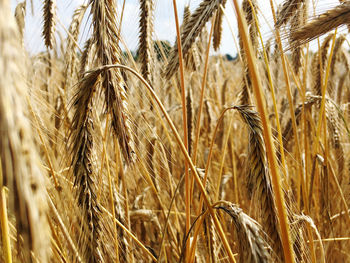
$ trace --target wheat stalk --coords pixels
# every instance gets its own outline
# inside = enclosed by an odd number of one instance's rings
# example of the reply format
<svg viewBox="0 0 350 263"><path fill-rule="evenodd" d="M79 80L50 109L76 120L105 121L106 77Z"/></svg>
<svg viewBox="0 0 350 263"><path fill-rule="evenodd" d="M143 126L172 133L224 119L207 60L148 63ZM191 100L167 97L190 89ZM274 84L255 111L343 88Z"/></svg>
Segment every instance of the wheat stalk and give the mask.
<svg viewBox="0 0 350 263"><path fill-rule="evenodd" d="M193 138L192 140L193 134L193 99L192 90L190 86L189 86L186 99L187 120L188 142L188 152L191 157L192 150L192 146Z"/></svg>

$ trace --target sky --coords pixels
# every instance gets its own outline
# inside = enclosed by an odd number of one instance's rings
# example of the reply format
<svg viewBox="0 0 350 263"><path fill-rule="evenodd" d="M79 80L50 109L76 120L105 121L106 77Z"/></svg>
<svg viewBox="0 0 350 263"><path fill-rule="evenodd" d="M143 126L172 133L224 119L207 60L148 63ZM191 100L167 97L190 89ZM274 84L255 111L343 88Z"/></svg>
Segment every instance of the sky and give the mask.
<svg viewBox="0 0 350 263"><path fill-rule="evenodd" d="M172 45L176 37L176 33L174 15L172 0L155 0L155 19L154 23L155 33L155 38L159 40L168 40ZM27 10L25 36L25 45L32 54L45 50L41 35L42 27L42 1L38 0L33 0L34 15L32 15L29 6ZM138 0L126 0L122 30L122 36L127 45L130 50L137 50L139 30L138 32L139 7ZM219 52L223 54L236 54L236 49L233 35L232 35L229 24L232 26L234 36L237 36L237 27L232 0L228 0L225 9L227 16L223 23L223 37L221 46ZM57 0L57 12L58 18L57 27L57 31L61 32L61 36L66 37L65 31L69 26L75 8L82 4L87 2L87 0ZM272 36L272 30L273 20L269 3L269 0L258 0L259 6L261 10L259 17L263 37L267 39ZM185 4L189 4L193 12L202 0L177 0L178 14L181 21ZM338 4L338 0L316 0L317 4L317 13L324 11ZM90 23L85 21L81 28L81 36L79 42L80 47L83 47L85 41L91 32ZM123 0L116 0L119 13L122 6ZM13 11L19 0L11 0ZM281 4L283 0L275 0L276 5ZM55 35L59 39L59 34Z"/></svg>

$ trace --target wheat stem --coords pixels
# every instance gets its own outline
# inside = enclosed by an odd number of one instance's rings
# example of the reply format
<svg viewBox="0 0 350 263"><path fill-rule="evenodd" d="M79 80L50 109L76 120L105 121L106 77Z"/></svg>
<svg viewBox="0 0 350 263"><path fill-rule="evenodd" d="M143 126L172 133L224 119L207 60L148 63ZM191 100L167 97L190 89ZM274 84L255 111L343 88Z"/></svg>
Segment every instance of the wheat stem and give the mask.
<svg viewBox="0 0 350 263"><path fill-rule="evenodd" d="M182 108L183 125L184 135L184 146L188 152L188 141L187 118L186 101L186 97L184 77L184 71L183 58L181 36L180 27L178 18L176 0L173 0L173 7L175 19L177 36L177 45L179 61L180 73L181 98ZM190 217L191 204L190 181L188 168L188 164L186 161L185 166L185 208L186 214L185 227L186 233L189 231L191 218ZM186 256L189 249L189 245L186 245Z"/></svg>
<svg viewBox="0 0 350 263"><path fill-rule="evenodd" d="M290 236L290 232L287 217L287 213L283 194L281 184L281 180L279 172L273 144L271 130L266 109L264 102L265 101L259 77L256 66L256 62L248 36L246 25L239 6L237 0L233 0L233 2L237 16L238 23L242 38L245 51L247 55L247 60L254 91L259 112L262 119L263 131L264 139L267 150L267 154L270 165L273 189L276 197L276 203L281 232L282 243L284 252L285 260L288 263L293 263L294 261Z"/></svg>
<svg viewBox="0 0 350 263"><path fill-rule="evenodd" d="M12 263L12 256L10 239L9 228L8 216L7 212L6 195L5 187L0 184L0 217L2 237L3 249L4 253L5 263ZM2 169L0 169L0 178L2 178Z"/></svg>

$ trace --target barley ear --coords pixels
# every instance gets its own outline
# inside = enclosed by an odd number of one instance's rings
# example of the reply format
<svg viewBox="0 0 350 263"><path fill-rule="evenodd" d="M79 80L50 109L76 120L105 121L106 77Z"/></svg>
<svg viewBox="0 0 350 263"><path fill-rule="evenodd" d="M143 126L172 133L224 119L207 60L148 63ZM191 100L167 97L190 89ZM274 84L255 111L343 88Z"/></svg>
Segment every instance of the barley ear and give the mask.
<svg viewBox="0 0 350 263"><path fill-rule="evenodd" d="M299 9L300 5L306 0L285 0L282 6L282 8L278 14L278 15L276 23L275 27L280 27L284 24L288 23L288 22L296 13Z"/></svg>

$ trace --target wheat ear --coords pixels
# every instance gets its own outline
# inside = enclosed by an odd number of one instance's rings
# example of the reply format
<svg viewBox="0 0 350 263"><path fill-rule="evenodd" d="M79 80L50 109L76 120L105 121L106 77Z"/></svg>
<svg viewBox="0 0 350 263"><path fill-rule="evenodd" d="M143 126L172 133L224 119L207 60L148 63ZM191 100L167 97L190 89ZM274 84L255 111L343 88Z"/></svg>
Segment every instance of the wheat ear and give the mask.
<svg viewBox="0 0 350 263"><path fill-rule="evenodd" d="M340 35L336 40L334 48L333 55L331 61L330 70L330 74L328 82L329 89L329 93L332 98L334 98L334 92L335 88L334 86L336 74L335 73L335 66L337 61L338 61L342 54L342 46L344 42L346 39L344 35ZM345 63L347 61L346 56L344 59Z"/></svg>
<svg viewBox="0 0 350 263"><path fill-rule="evenodd" d="M21 2L16 6L15 11L15 16L18 27L20 33L20 37L23 44L24 29L25 25L26 7L26 2L24 1L25 2Z"/></svg>
<svg viewBox="0 0 350 263"><path fill-rule="evenodd" d="M78 88L78 92L75 98L74 105L74 113L72 123L71 145L72 159L72 164L74 175L74 185L77 189L78 193L78 202L83 214L83 231L86 244L85 251L82 252L87 262L98 262L100 257L99 253L100 211L96 196L96 190L94 174L92 163L93 134L93 122L92 118L93 96L99 83L100 71L93 71L84 77L79 84Z"/></svg>
<svg viewBox="0 0 350 263"><path fill-rule="evenodd" d="M296 13L299 9L301 4L306 1L302 0L285 0L282 6L282 8L278 14L277 20L275 26L278 27L282 26L284 24L288 23L288 22Z"/></svg>
<svg viewBox="0 0 350 263"><path fill-rule="evenodd" d="M94 39L90 38L88 39L87 39L84 45L84 47L80 60L80 64L79 77L81 80L84 76L84 74L91 66L93 58L92 59L91 55L94 45L93 40Z"/></svg>
<svg viewBox="0 0 350 263"><path fill-rule="evenodd" d="M141 10L140 16L139 27L140 29L139 46L138 50L139 54L139 60L141 64L141 72L143 77L151 84L151 76L152 60L154 56L153 47L152 35L154 30L153 27L153 13L154 5L153 0L140 0L140 12Z"/></svg>
<svg viewBox="0 0 350 263"><path fill-rule="evenodd" d="M193 13L186 24L183 25L183 29L181 33L181 40L183 56L186 57L188 52L194 43L197 37L205 26L205 25L210 18L223 2L225 0L203 0L198 7ZM179 61L177 44L175 44L172 50L169 58L169 62L164 72L167 79L170 79L174 74L179 66Z"/></svg>
<svg viewBox="0 0 350 263"><path fill-rule="evenodd" d="M111 115L112 126L114 134L118 139L119 144L125 160L128 163L133 162L134 153L127 108L126 93L119 69L111 71L110 70L102 71L101 76L102 89L104 90L105 103L107 110ZM93 18L93 22L94 30L93 37L96 44L96 51L99 64L106 65L120 63L121 61L121 51L118 45L119 39L119 31L116 22L116 8L114 0L91 0L91 10Z"/></svg>
<svg viewBox="0 0 350 263"><path fill-rule="evenodd" d="M53 48L54 42L55 42L54 37L56 21L56 0L46 0L44 1L43 12L44 21L43 34L42 32L45 42L45 44L47 48Z"/></svg>
<svg viewBox="0 0 350 263"><path fill-rule="evenodd" d="M234 204L224 204L216 207L216 208L222 210L229 215L232 219L236 231L238 243L239 251L239 262L256 263L273 262L268 252L268 245L263 237L263 232L260 226L257 222L242 211L239 207Z"/></svg>
<svg viewBox="0 0 350 263"><path fill-rule="evenodd" d="M297 43L306 43L342 25L349 23L350 15L350 2L347 1L315 18L298 30L292 33L292 39Z"/></svg>
<svg viewBox="0 0 350 263"><path fill-rule="evenodd" d="M218 50L221 42L222 36L222 32L223 14L224 16L222 8L224 8L226 3L226 0L224 0L219 9L217 14L214 27L213 40L213 47L215 51Z"/></svg>
<svg viewBox="0 0 350 263"><path fill-rule="evenodd" d="M330 40L333 38L334 34L329 34L324 40L321 46L321 48L319 52L317 52L313 59L312 63L314 72L314 84L313 88L316 95L322 95L322 89L321 91L322 85L322 81L321 77L324 75L324 71L326 64L327 54L330 44ZM318 58L320 54L321 58Z"/></svg>
<svg viewBox="0 0 350 263"><path fill-rule="evenodd" d="M258 20L255 20L253 13L257 14L258 8L258 4L256 0L244 0L242 3L242 8L246 19L250 37L255 53L257 53L258 47L258 29L257 29L259 22ZM241 50L243 50L242 45L241 46ZM256 18L257 19L257 15Z"/></svg>
<svg viewBox="0 0 350 263"><path fill-rule="evenodd" d="M65 72L64 71L65 77L65 81L66 87L70 86L73 75L76 71L76 57L77 43L79 35L80 30L80 26L84 17L87 7L87 5L80 5L74 12L71 24L70 25L68 30L69 34L67 41L64 61L65 61L66 65Z"/></svg>
<svg viewBox="0 0 350 263"><path fill-rule="evenodd" d="M284 258L282 245L278 229L278 225L274 201L274 194L272 188L268 171L265 147L262 131L262 126L260 117L256 111L252 110L251 106L245 105L241 106L235 106L235 108L240 114L244 122L248 125L249 133L249 148L248 152L249 168L247 178L248 190L251 195L254 191L257 199L260 203L262 215L263 228L270 237L272 241L272 248L281 261Z"/></svg>
<svg viewBox="0 0 350 263"><path fill-rule="evenodd" d="M250 39L252 43L254 50L255 55L257 54L258 44L258 33L257 26L258 21L255 20L253 13L253 8L256 14L258 7L256 1L244 0L242 3L242 7L248 27ZM243 81L243 85L240 92L239 97L239 105L245 105L250 104L250 91L252 83L251 82L251 77L250 79L249 72L246 57L244 50L242 39L239 33L239 43L240 49L243 65L244 74Z"/></svg>
<svg viewBox="0 0 350 263"><path fill-rule="evenodd" d="M292 16L290 24L291 24L291 32L295 31L296 30L304 24L307 18L308 8L307 0L303 3L297 4L297 9L295 9L294 13ZM301 68L302 60L302 50L301 46L298 45L293 49L292 54L292 63L294 70L297 76L299 73L299 69ZM293 40L292 40L290 36L289 41L292 46L292 44Z"/></svg>

